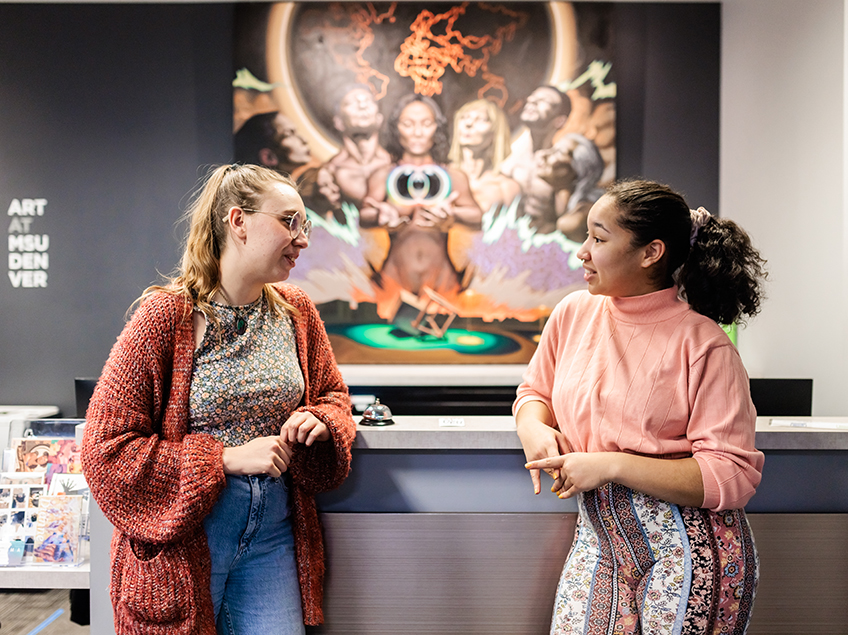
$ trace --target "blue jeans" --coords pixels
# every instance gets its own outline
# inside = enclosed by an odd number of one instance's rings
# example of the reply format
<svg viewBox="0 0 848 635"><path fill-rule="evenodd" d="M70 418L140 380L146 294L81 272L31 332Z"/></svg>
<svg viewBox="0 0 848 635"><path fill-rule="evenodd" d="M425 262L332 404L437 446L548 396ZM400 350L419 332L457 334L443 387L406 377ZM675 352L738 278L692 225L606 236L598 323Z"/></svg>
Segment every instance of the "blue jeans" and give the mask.
<svg viewBox="0 0 848 635"><path fill-rule="evenodd" d="M300 588L297 575L293 534L289 513L288 490L285 479L265 476L238 476L226 475L226 486L204 524L212 557L211 589L218 633L222 635L303 635L305 631L302 615Z"/></svg>

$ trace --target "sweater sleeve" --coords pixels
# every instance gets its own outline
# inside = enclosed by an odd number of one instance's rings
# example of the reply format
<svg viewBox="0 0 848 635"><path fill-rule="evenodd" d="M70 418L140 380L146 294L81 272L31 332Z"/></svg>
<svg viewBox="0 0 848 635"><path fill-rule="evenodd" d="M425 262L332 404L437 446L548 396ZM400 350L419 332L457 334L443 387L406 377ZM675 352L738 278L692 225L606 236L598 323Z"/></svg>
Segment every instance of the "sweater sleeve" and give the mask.
<svg viewBox="0 0 848 635"><path fill-rule="evenodd" d="M299 355L307 387L303 403L298 410L310 412L327 426L331 437L329 441L316 443L309 447L298 444L295 448L291 466L292 477L305 492L313 494L337 488L347 477L351 464L351 449L356 432L348 389L339 370L323 323L315 306L302 290L289 286L286 295L301 314L297 319Z"/></svg>
<svg viewBox="0 0 848 635"><path fill-rule="evenodd" d="M224 484L221 443L206 435L186 435L187 420L175 415L183 406L168 405L169 397L179 401L180 383L190 380L191 348L187 360L179 361L177 334L182 309L177 299L153 298L142 304L117 340L101 374L87 412L82 449L83 470L94 498L110 522L133 539L145 542L163 544L179 539L196 530L213 505ZM181 432L172 434L163 432L163 427ZM179 364L189 366L180 372Z"/></svg>
<svg viewBox="0 0 848 635"><path fill-rule="evenodd" d="M564 311L564 302L560 302L554 309L542 332L539 343L522 377L522 381L517 389L512 411L514 416L524 404L530 401L540 401L546 404L553 416L552 395L557 355Z"/></svg>
<svg viewBox="0 0 848 635"><path fill-rule="evenodd" d="M690 402L692 406L687 435L692 443L693 456L698 463L703 477L704 491L703 507L716 511L743 507L751 498L760 482L765 456L754 447L756 418L756 412L751 399L748 377L737 351L730 343L709 349L690 369Z"/></svg>

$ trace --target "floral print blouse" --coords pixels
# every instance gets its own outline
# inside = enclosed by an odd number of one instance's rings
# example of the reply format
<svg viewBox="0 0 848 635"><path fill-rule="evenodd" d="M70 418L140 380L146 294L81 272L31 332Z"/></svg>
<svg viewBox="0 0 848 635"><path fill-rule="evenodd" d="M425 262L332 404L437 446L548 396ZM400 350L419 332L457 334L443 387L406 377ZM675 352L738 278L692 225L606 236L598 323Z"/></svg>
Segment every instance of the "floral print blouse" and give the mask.
<svg viewBox="0 0 848 635"><path fill-rule="evenodd" d="M298 361L292 322L288 315L278 316L269 307L264 295L250 305L234 307L213 303L220 323L216 324L207 318L207 327L200 346L195 350L189 402L191 432L208 434L223 442L225 447L240 446L258 437L278 435L281 427L300 402L304 389L304 380Z"/></svg>

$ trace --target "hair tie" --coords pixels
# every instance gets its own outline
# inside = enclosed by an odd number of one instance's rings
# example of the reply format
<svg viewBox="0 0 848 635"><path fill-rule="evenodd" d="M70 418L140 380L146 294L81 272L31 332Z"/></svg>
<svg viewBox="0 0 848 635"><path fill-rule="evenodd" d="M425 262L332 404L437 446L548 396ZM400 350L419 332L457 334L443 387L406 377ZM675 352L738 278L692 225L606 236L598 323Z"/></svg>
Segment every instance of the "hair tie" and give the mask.
<svg viewBox="0 0 848 635"><path fill-rule="evenodd" d="M694 245L698 235L699 229L705 225L711 217L710 212L703 207L700 207L696 210L690 209L690 216L692 225L692 229L690 235L690 246Z"/></svg>

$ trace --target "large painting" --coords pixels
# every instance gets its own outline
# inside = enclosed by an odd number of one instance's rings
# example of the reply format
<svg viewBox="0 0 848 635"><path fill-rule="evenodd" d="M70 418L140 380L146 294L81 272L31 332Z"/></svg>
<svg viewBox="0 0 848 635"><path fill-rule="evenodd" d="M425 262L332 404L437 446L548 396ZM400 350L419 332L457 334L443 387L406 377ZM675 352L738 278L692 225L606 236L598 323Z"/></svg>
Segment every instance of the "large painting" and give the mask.
<svg viewBox="0 0 848 635"><path fill-rule="evenodd" d="M309 3L237 4L234 94L234 144L236 161L265 164L297 178L314 227L309 248L302 252L289 280L302 287L319 306L340 363L526 363L532 354L544 321L560 298L583 286L581 263L576 254L585 237L588 209L615 175L615 94L614 36L609 3Z"/></svg>

